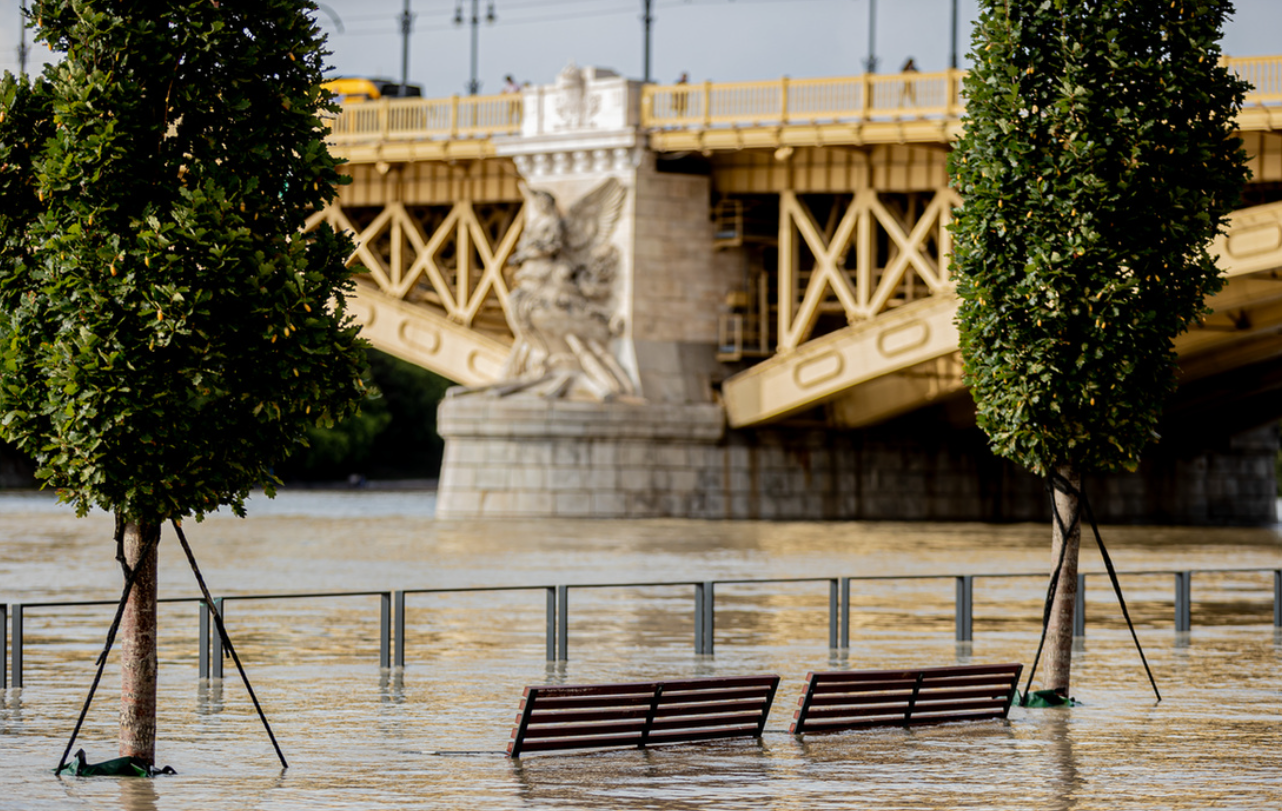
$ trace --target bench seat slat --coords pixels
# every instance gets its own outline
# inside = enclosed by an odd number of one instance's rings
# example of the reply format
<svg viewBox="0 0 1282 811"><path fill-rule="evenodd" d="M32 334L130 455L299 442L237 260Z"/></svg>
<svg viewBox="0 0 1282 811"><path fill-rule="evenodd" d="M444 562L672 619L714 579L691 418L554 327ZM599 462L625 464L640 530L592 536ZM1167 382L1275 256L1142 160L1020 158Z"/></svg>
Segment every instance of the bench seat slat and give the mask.
<svg viewBox="0 0 1282 811"><path fill-rule="evenodd" d="M586 738L562 739L538 739L521 741L520 752L548 751L587 748L620 747L634 747L639 745L641 741L640 733L632 735L612 736L601 736ZM508 746L508 754L512 753L516 743L515 739Z"/></svg>
<svg viewBox="0 0 1282 811"><path fill-rule="evenodd" d="M601 696L587 697L552 697L546 698L540 695L534 700L539 710L572 709L603 707L648 706L652 702L653 691L642 695ZM531 699L527 697L519 704L522 711Z"/></svg>
<svg viewBox="0 0 1282 811"><path fill-rule="evenodd" d="M563 725L548 727L532 727L527 729L525 737L527 741L546 738L580 737L605 734L630 734L635 733L639 738L644 728L644 718L638 720L627 722ZM514 729L511 736L515 738L518 730Z"/></svg>
<svg viewBox="0 0 1282 811"><path fill-rule="evenodd" d="M586 711L573 711L549 713L544 713L538 708L529 716L528 725L532 728L548 725L565 724L628 719L638 719L642 722L648 715L648 708L626 708L614 710Z"/></svg>
<svg viewBox="0 0 1282 811"><path fill-rule="evenodd" d="M762 700L771 693L768 686L749 689L712 690L697 693L685 692L673 695L665 688L659 699L659 705L667 705L689 703L699 703L748 699Z"/></svg>
<svg viewBox="0 0 1282 811"><path fill-rule="evenodd" d="M906 703L895 705L886 705L834 708L812 708L807 715L808 718L827 718L856 717L878 715L897 715L902 718L909 707ZM953 703L932 708L918 705L913 708L912 716L938 714L961 711L1003 709L1005 705L1005 700L990 700ZM801 711L797 710L793 717L799 716Z"/></svg>
<svg viewBox="0 0 1282 811"><path fill-rule="evenodd" d="M777 684L779 676L769 675L770 676L718 677L662 682L665 694L687 691L703 691L717 689L748 687L752 686L761 687L767 687Z"/></svg>
<svg viewBox="0 0 1282 811"><path fill-rule="evenodd" d="M811 707L826 706L873 704L893 703L897 702L906 704L912 697L911 691L899 691L892 693L869 693L846 694L827 693L813 696L810 702ZM991 698L1004 700L1011 693L1012 685L1006 684L984 689L957 690L941 692L929 691L924 688L918 696L916 703L918 707L934 702L943 702L977 698ZM804 701L804 695L798 702Z"/></svg>
<svg viewBox="0 0 1282 811"><path fill-rule="evenodd" d="M650 734L646 745L654 745L702 741L734 737L756 737L758 728L754 725L723 729L703 731L690 733L682 732L678 734L666 733Z"/></svg>
<svg viewBox="0 0 1282 811"><path fill-rule="evenodd" d="M655 713L655 717L665 717L681 715L699 715L718 714L718 712L741 712L747 710L759 712L766 708L764 697L754 701L721 701L704 705L664 705L660 704Z"/></svg>
<svg viewBox="0 0 1282 811"><path fill-rule="evenodd" d="M653 738L654 730L672 730L701 728L721 726L734 726L755 725L760 719L760 712L706 717L686 717L678 719L662 720L655 720L651 726Z"/></svg>

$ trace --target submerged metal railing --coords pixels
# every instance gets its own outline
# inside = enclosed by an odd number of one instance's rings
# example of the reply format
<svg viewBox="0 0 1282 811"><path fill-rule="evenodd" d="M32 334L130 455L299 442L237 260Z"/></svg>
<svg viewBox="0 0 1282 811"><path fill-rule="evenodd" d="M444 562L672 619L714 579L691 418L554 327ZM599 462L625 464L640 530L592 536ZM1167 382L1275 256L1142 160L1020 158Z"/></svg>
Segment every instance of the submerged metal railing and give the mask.
<svg viewBox="0 0 1282 811"><path fill-rule="evenodd" d="M905 575L739 579L415 589L373 591L315 592L231 595L214 599L224 618L230 602L379 597L379 664L382 669L406 667L406 598L410 595L452 595L500 592L545 592L546 652L547 661L566 661L569 657L569 595L571 590L693 588L694 652L698 655L714 655L715 648L716 587L743 585L762 586L805 583L826 584L828 593L828 648L843 649L850 647L852 583L940 580L954 580L955 639L959 642L973 641L975 581L1045 577L1045 573L990 573L962 575ZM111 600L58 602L0 603L0 629L10 627L9 637L0 631L0 689L24 686L24 623L27 610L117 605ZM1192 630L1192 575L1273 574L1273 628L1282 629L1282 568L1239 568L1231 569L1151 570L1119 572L1122 577L1173 576L1174 631L1182 634ZM208 607L202 598L161 598L160 603L199 603L198 670L200 679L223 678L223 650L220 637L214 632ZM1079 573L1073 635L1084 638L1086 631L1086 578L1105 576L1102 572ZM11 660L10 669L2 665Z"/></svg>

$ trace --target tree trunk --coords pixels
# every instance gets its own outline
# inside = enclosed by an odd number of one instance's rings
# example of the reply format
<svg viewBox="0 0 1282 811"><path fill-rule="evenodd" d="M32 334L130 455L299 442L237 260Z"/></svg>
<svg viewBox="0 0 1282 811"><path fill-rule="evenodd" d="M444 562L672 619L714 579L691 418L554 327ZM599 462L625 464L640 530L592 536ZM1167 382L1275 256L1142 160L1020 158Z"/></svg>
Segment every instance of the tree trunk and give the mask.
<svg viewBox="0 0 1282 811"><path fill-rule="evenodd" d="M1060 518L1069 529L1068 537L1064 538L1057 522L1053 525L1052 567L1058 563L1062 547L1067 546L1052 604L1047 632L1046 649L1046 688L1055 690L1066 698L1069 694L1074 620L1078 582L1077 574L1081 532L1080 520L1074 524L1069 524L1080 506L1077 496L1054 490L1054 499ZM1058 473L1080 492L1081 477L1070 465L1057 468Z"/></svg>
<svg viewBox="0 0 1282 811"><path fill-rule="evenodd" d="M132 756L152 766L155 761L157 675L157 544L152 543L149 553L143 557L143 549L160 534L160 525L130 521L125 524L123 549L127 566L139 570L127 603L120 627L122 664L121 669L122 702L120 719L119 750L121 756Z"/></svg>

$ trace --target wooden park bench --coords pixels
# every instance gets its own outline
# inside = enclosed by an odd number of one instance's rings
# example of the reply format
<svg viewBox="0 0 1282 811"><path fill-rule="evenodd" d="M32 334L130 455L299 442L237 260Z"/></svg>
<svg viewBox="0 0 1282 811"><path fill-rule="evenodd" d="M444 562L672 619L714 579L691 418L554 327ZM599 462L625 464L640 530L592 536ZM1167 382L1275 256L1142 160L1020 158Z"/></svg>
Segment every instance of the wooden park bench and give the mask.
<svg viewBox="0 0 1282 811"><path fill-rule="evenodd" d="M507 752L513 759L526 752L604 747L641 747L735 737L760 737L777 689L779 675L696 679L625 684L526 687Z"/></svg>
<svg viewBox="0 0 1282 811"><path fill-rule="evenodd" d="M1001 664L934 668L909 670L811 672L806 676L806 692L799 700L790 731L796 735L832 732L880 726L909 726L947 722L1007 718L1022 669L1021 664Z"/></svg>

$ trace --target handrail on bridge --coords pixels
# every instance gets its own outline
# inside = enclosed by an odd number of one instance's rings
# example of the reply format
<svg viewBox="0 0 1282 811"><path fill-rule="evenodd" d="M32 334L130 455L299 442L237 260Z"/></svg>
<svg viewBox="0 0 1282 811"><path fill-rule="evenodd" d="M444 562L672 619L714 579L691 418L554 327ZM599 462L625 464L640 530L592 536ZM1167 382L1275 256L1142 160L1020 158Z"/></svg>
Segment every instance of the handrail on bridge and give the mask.
<svg viewBox="0 0 1282 811"><path fill-rule="evenodd" d="M848 77L720 83L645 85L641 93L641 126L646 129L701 129L814 124L824 122L919 121L950 121L959 119L965 110L961 90L966 72L956 69L928 73L866 74ZM437 98L393 98L347 103L332 121L330 141L337 145L367 142L480 139L521 133L523 106L521 94ZM1223 61L1234 73L1254 85L1246 97L1246 107L1282 105L1282 56L1230 57Z"/></svg>
<svg viewBox="0 0 1282 811"><path fill-rule="evenodd" d="M960 643L973 641L974 583L980 579L1045 578L1045 572L1019 572L958 575L920 574L837 577L801 577L758 579L737 578L652 582L584 583L565 585L522 585L389 590L228 595L214 600L222 613L231 601L258 601L379 597L379 666L384 670L406 666L406 595L448 595L502 592L546 592L546 657L549 662L569 660L569 590L694 588L694 652L698 655L713 655L715 650L715 587L762 586L785 584L827 584L828 597L828 647L835 650L850 648L851 583L914 581L953 581L955 585L955 640ZM24 686L24 615L26 609L116 605L114 600L0 604L0 689ZM1143 570L1118 572L1123 576L1174 576L1174 631L1185 634L1192 630L1192 575L1271 574L1273 582L1273 627L1282 631L1282 568L1256 567L1229 569ZM162 603L199 603L199 678L222 679L222 642L212 625L210 613L202 598L165 598ZM1073 636L1086 636L1086 577L1100 577L1102 572L1079 572ZM11 617L12 658L11 677L4 666L7 640L3 629Z"/></svg>

